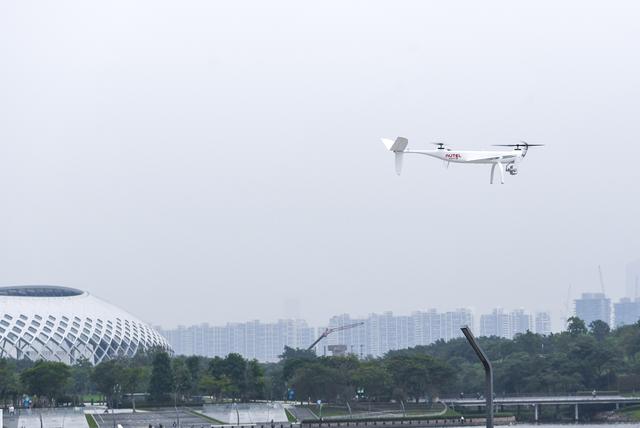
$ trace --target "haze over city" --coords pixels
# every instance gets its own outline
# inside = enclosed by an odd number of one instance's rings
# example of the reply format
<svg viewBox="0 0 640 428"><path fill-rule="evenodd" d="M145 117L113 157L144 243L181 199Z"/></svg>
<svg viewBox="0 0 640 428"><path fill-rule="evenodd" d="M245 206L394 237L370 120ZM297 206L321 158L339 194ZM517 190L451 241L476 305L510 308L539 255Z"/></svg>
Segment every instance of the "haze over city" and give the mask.
<svg viewBox="0 0 640 428"><path fill-rule="evenodd" d="M340 312L356 316L389 310L404 315L416 310L472 307L479 315L497 306L552 311L555 329L560 328L571 284L571 300L583 292L599 291L598 265L602 265L607 295L616 300L625 295L625 264L640 257L637 191L640 82L638 4L634 2L481 2L325 2L312 8L297 2L171 2L159 1L92 3L72 1L61 3L3 2L0 6L0 220L0 279L3 284L59 284L86 290L132 312L151 324L173 325L273 319L297 315L318 327ZM547 145L529 154L518 175L503 185L488 185L489 167L442 167L441 163L418 158L406 159L402 177L395 176L393 161L379 139L400 135L419 148L436 141L474 150L524 140Z"/></svg>

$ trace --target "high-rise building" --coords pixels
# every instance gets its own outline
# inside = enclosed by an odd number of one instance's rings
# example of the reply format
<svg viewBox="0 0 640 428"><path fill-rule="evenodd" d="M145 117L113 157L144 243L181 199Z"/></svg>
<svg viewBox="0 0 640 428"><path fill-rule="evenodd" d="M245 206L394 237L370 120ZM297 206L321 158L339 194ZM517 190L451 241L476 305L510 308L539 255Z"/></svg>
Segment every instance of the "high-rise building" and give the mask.
<svg viewBox="0 0 640 428"><path fill-rule="evenodd" d="M587 327L588 327L590 323L596 320L602 320L611 326L611 301L602 293L583 293L581 298L575 300L575 315L584 321Z"/></svg>
<svg viewBox="0 0 640 428"><path fill-rule="evenodd" d="M511 322L511 330L512 336L519 334L524 334L529 331L533 331L533 327L532 316L530 313L526 313L523 309L516 309L509 314Z"/></svg>
<svg viewBox="0 0 640 428"><path fill-rule="evenodd" d="M510 321L508 314L505 314L503 308L495 308L491 314L483 314L480 318L480 336L484 336L488 337L493 336L505 338L511 338L512 336Z"/></svg>
<svg viewBox="0 0 640 428"><path fill-rule="evenodd" d="M549 335L551 332L551 316L549 312L545 311L539 311L541 312L536 312L535 317L535 333L543 335Z"/></svg>
<svg viewBox="0 0 640 428"><path fill-rule="evenodd" d="M252 321L244 323L230 323L225 326L211 326L203 324L188 327L180 326L176 329L169 330L159 329L160 332L174 348L175 354L186 355L218 356L223 357L231 353L238 353L248 358L266 362L277 361L286 346L294 348L305 348L315 341L315 329L311 328L303 320L280 320L275 323L262 323L258 321Z"/></svg>
<svg viewBox="0 0 640 428"><path fill-rule="evenodd" d="M468 309L464 308L460 308L453 311L445 312L440 315L440 336L435 340L443 340L447 341L453 339L463 337L461 330L461 327L465 326L474 327L473 316L472 312Z"/></svg>
<svg viewBox="0 0 640 428"><path fill-rule="evenodd" d="M359 322L364 322L363 326L333 333L318 345L317 352L323 356L330 346L346 345L346 353L363 357L370 356L379 357L392 350L403 349L411 347L430 344L438 340L448 340L458 337L462 337L461 327L467 325L473 326L473 313L467 309L458 309L449 312L439 313L434 308L425 312L417 311L408 316L397 316L390 312L379 314L371 314L367 317L355 319L346 314L335 316L330 319L328 327L333 328ZM324 328L319 330L319 335Z"/></svg>
<svg viewBox="0 0 640 428"><path fill-rule="evenodd" d="M628 299L635 300L640 297L640 259L631 262L626 265L626 292Z"/></svg>
<svg viewBox="0 0 640 428"><path fill-rule="evenodd" d="M518 309L507 313L501 308L496 308L489 314L481 315L480 322L480 336L493 336L511 339L517 334L523 334L533 329L531 314L527 313L522 309Z"/></svg>
<svg viewBox="0 0 640 428"><path fill-rule="evenodd" d="M621 327L619 326L629 325L637 323L640 318L640 299L622 298L619 302L614 304L614 323L615 327Z"/></svg>
<svg viewBox="0 0 640 428"><path fill-rule="evenodd" d="M318 355L342 354L361 357L381 357L390 351L428 345L440 340L446 341L463 337L460 327L467 326L474 328L474 317L471 310L464 308L439 313L436 309L414 312L409 315L395 315L391 312L373 313L361 318L353 318L347 314L333 316L324 328L313 329L301 320L281 320L275 323L263 323L255 321L213 327L206 324L160 331L168 340L177 354L213 356L224 356L232 352L241 354L246 358L254 358L266 362L277 361L285 346L305 349L328 328L333 329L352 324L363 323L356 327L333 332L316 345L315 350ZM508 338L534 330L532 315L519 308L508 313L501 309L496 309L491 313L481 317L480 336L496 336ZM547 312L536 314L536 331L545 334L550 332L550 316Z"/></svg>

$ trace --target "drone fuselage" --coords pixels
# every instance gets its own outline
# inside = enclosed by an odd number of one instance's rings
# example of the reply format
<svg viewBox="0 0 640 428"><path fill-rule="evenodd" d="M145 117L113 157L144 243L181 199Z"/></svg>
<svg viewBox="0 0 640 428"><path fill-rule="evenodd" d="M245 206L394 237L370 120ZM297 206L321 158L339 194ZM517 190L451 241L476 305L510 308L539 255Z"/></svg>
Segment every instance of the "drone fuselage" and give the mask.
<svg viewBox="0 0 640 428"><path fill-rule="evenodd" d="M462 163L491 164L501 163L506 164L516 161L517 158L523 158L523 150L497 151L476 151L458 150L446 149L424 150L414 150L410 149L402 152L405 153L412 153L425 155L440 159L447 162Z"/></svg>

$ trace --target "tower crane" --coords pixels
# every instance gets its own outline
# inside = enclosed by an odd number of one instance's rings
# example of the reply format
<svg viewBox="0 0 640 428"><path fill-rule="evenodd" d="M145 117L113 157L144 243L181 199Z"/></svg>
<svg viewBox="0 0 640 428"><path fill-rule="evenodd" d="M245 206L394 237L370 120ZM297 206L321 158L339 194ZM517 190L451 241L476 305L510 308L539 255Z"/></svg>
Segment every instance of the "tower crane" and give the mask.
<svg viewBox="0 0 640 428"><path fill-rule="evenodd" d="M600 265L598 265L599 275L599 279L601 287L601 290L604 295L605 292L605 287L602 270Z"/></svg>
<svg viewBox="0 0 640 428"><path fill-rule="evenodd" d="M334 332L341 331L353 328L364 325L364 322L359 322L355 323L349 324L333 328L326 328L322 333L307 349L309 351L313 349L319 342L330 334Z"/></svg>

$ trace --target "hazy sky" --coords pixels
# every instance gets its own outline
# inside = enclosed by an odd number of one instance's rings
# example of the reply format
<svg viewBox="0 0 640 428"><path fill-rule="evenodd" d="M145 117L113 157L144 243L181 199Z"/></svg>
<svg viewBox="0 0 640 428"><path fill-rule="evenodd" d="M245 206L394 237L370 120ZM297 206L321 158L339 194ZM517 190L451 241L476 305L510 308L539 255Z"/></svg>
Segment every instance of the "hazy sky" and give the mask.
<svg viewBox="0 0 640 428"><path fill-rule="evenodd" d="M150 323L165 325L277 319L296 311L317 326L334 314L473 307L477 314L495 307L552 310L558 328L571 283L571 297L599 289L597 264L602 265L608 294L617 299L624 294L624 265L640 256L639 158L640 154L640 4L636 2L289 1L184 1L38 2L0 1L0 282L4 284L58 284L81 288L127 309ZM453 165L447 170L435 159L407 156L403 176L395 176L392 157L378 138L405 135L415 148L436 140L458 148L478 149L523 139L547 146L530 152L517 177L508 176L506 185L488 185L490 166Z"/></svg>

